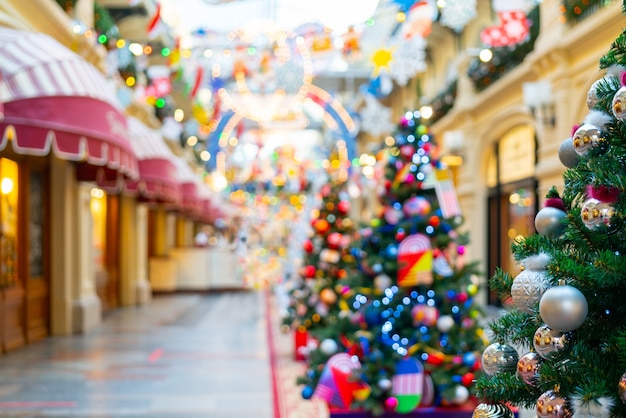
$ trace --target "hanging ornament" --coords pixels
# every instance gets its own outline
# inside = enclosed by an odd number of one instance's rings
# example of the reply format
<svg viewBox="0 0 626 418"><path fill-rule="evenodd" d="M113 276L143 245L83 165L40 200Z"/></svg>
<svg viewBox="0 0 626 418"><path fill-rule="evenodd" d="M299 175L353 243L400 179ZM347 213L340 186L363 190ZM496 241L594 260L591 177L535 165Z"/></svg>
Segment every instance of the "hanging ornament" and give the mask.
<svg viewBox="0 0 626 418"><path fill-rule="evenodd" d="M430 240L425 234L415 234L407 237L400 243L398 250L398 267L397 278L399 286L403 286L430 285L433 280L432 270L433 256Z"/></svg>
<svg viewBox="0 0 626 418"><path fill-rule="evenodd" d="M581 218L583 223L588 229L593 230L603 224L607 226L611 226L611 221L615 213L615 210L611 204L597 200L599 199L591 198L584 202L581 211Z"/></svg>
<svg viewBox="0 0 626 418"><path fill-rule="evenodd" d="M500 21L500 25L486 28L481 31L480 36L482 42L491 47L503 47L517 44L523 42L528 36L530 27L526 12L514 2L493 2L493 7L497 14Z"/></svg>
<svg viewBox="0 0 626 418"><path fill-rule="evenodd" d="M541 298L543 294L550 285L548 280L546 268L550 258L546 253L541 253L534 256L528 257L521 262L524 268L515 278L511 287L511 294L513 302L520 311L528 314L532 313L533 308Z"/></svg>
<svg viewBox="0 0 626 418"><path fill-rule="evenodd" d="M516 350L507 344L493 343L491 345L487 346L483 352L481 362L484 371L490 376L500 372L512 372L516 370L517 364L519 357Z"/></svg>
<svg viewBox="0 0 626 418"><path fill-rule="evenodd" d="M329 288L324 288L320 293L320 297L321 301L327 305L332 305L336 303L337 299L337 295L333 290Z"/></svg>
<svg viewBox="0 0 626 418"><path fill-rule="evenodd" d="M555 239L561 236L566 229L566 225L563 221L566 216L566 208L555 187L550 189L543 208L537 214L535 218L535 227L538 233L549 238Z"/></svg>
<svg viewBox="0 0 626 418"><path fill-rule="evenodd" d="M312 241L310 240L306 240L303 245L303 248L306 253L312 253L314 247Z"/></svg>
<svg viewBox="0 0 626 418"><path fill-rule="evenodd" d="M431 210L431 205L429 201L425 197L421 196L415 196L406 200L403 205L402 208L404 212L407 216L416 216L418 215L423 216L428 214Z"/></svg>
<svg viewBox="0 0 626 418"><path fill-rule="evenodd" d="M622 121L626 120L626 87L622 86L615 94L612 100L612 110L613 114L618 120Z"/></svg>
<svg viewBox="0 0 626 418"><path fill-rule="evenodd" d="M542 319L551 329L563 332L571 331L577 328L584 322L587 317L588 311L588 304L586 299L582 292L575 287L563 284L548 289L541 298L539 306L540 315Z"/></svg>
<svg viewBox="0 0 626 418"><path fill-rule="evenodd" d="M558 151L558 155L561 162L565 167L570 168L575 168L580 160L580 156L579 155L574 148L573 139L570 137L564 140L561 144Z"/></svg>
<svg viewBox="0 0 626 418"><path fill-rule="evenodd" d="M344 215L347 214L350 210L350 202L346 200L342 200L338 202L337 207L338 211L342 214Z"/></svg>
<svg viewBox="0 0 626 418"><path fill-rule="evenodd" d="M385 377L386 378L381 378L377 383L377 385L381 390L386 391L390 390L392 387L392 381L389 379Z"/></svg>
<svg viewBox="0 0 626 418"><path fill-rule="evenodd" d="M572 412L570 409L569 403L566 399L561 397L553 390L549 390L542 394L537 401L536 406L536 414L537 418L568 418L572 417Z"/></svg>
<svg viewBox="0 0 626 418"><path fill-rule="evenodd" d="M607 124L612 122L611 116L601 111L595 110L591 110L585 118L583 124L578 127L572 135L572 139L575 150L579 155L584 156L589 152L591 148L597 148L603 151L607 144L604 130Z"/></svg>
<svg viewBox="0 0 626 418"><path fill-rule="evenodd" d="M438 318L436 323L437 327L438 330L443 333L447 333L452 329L455 324L455 322L452 316L450 315L443 315Z"/></svg>
<svg viewBox="0 0 626 418"><path fill-rule="evenodd" d="M424 325L430 327L436 324L439 316L439 311L436 307L423 304L418 304L413 307L412 311L413 323L416 327Z"/></svg>
<svg viewBox="0 0 626 418"><path fill-rule="evenodd" d="M403 217L403 214L401 210L393 208L394 207L386 207L383 213L383 217L388 224L391 225L397 225Z"/></svg>
<svg viewBox="0 0 626 418"><path fill-rule="evenodd" d="M417 1L411 6L406 14L406 19L401 28L401 32L402 36L408 39L414 36L420 36L425 39L430 33L432 28L432 22L436 19L438 10L435 4L431 0L421 1Z"/></svg>
<svg viewBox="0 0 626 418"><path fill-rule="evenodd" d="M597 93L597 89L599 84L602 80L606 80L605 78L603 79L599 79L594 82L589 89L587 93L587 95L586 104L588 109L591 110L597 105L599 99Z"/></svg>
<svg viewBox="0 0 626 418"><path fill-rule="evenodd" d="M391 279L388 275L384 274L380 274L374 278L374 285L377 290L382 291L389 288L392 284L392 280Z"/></svg>
<svg viewBox="0 0 626 418"><path fill-rule="evenodd" d="M618 383L618 393L621 400L625 405L626 403L626 373L624 373L621 377Z"/></svg>
<svg viewBox="0 0 626 418"><path fill-rule="evenodd" d="M556 330L552 330L549 326L545 325L539 327L535 333L533 339L533 345L538 354L544 359L548 359L552 354L561 350L567 342L566 335Z"/></svg>
<svg viewBox="0 0 626 418"><path fill-rule="evenodd" d="M517 374L519 378L527 384L534 385L536 380L538 376L538 368L541 361L541 357L535 352L529 352L522 356L519 360L517 366Z"/></svg>
<svg viewBox="0 0 626 418"><path fill-rule="evenodd" d="M398 403L394 410L399 413L403 414L412 412L420 403L423 394L424 372L424 367L420 361L411 357L397 361L395 373L392 379L392 386L391 390L393 395L398 401Z"/></svg>
<svg viewBox="0 0 626 418"><path fill-rule="evenodd" d="M328 338L330 339L324 339L320 344L319 348L322 353L329 356L334 354L338 351L339 347L337 342L335 340Z"/></svg>
<svg viewBox="0 0 626 418"><path fill-rule="evenodd" d="M330 233L327 237L327 243L329 248L334 249L338 249L340 246L342 242L343 238L342 234L337 232L332 232L334 233Z"/></svg>
<svg viewBox="0 0 626 418"><path fill-rule="evenodd" d="M506 406L502 404L497 404L479 403L472 413L472 418L514 418L514 415L511 409Z"/></svg>

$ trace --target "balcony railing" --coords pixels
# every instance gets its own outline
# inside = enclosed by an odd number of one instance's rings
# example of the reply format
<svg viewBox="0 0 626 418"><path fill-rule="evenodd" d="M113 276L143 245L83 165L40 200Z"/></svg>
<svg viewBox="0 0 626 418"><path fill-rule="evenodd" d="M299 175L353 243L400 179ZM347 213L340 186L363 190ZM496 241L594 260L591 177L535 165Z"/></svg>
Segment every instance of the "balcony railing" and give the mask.
<svg viewBox="0 0 626 418"><path fill-rule="evenodd" d="M535 6L528 14L527 18L530 22L529 35L527 41L507 47L492 48L493 56L492 61L486 62L481 62L477 57L470 62L467 74L477 91L482 91L499 79L509 71L521 64L527 55L534 49L534 45L539 33L540 23L540 17L539 8Z"/></svg>
<svg viewBox="0 0 626 418"><path fill-rule="evenodd" d="M613 3L616 0L562 0L560 8L566 22L571 24L579 22L583 20L596 12L600 9Z"/></svg>

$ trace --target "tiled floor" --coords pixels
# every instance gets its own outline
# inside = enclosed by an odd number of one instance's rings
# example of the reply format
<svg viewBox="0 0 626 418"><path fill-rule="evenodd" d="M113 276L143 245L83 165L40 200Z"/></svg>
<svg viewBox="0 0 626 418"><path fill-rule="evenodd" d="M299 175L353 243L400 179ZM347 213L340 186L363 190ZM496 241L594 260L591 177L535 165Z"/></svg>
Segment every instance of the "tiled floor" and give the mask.
<svg viewBox="0 0 626 418"><path fill-rule="evenodd" d="M257 291L199 295L172 295L155 297L151 303L142 307L120 309L106 317L102 325L87 335L49 338L20 350L0 356L0 417L147 417L274 418L264 294Z"/></svg>

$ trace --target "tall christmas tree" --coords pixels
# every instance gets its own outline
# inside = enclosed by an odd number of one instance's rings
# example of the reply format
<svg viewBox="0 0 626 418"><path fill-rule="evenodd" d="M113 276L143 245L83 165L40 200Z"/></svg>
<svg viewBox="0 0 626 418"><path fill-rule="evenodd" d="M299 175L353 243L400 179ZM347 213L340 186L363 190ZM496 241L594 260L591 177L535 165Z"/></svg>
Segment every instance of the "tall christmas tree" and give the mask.
<svg viewBox="0 0 626 418"><path fill-rule="evenodd" d="M309 238L303 244L303 264L299 277L293 279L289 293L290 302L283 320L283 324L295 329L295 331L316 339L323 338L328 329L333 329L341 321L340 312L349 310L346 299L349 288L348 272L355 269L356 258L350 253L349 248L356 226L349 216L350 204L345 188L345 182L334 181L321 187L319 205L311 219L312 230ZM295 349L306 349L306 345ZM297 358L304 357L299 352Z"/></svg>
<svg viewBox="0 0 626 418"><path fill-rule="evenodd" d="M462 220L448 171L437 158L437 148L425 125L421 124L419 112L408 112L400 123L393 144L381 152L384 176L380 198L382 212L370 227L359 230L360 239L353 249L359 261L359 273L370 286L353 289L350 320L358 329L350 334L334 329L336 345L322 340L319 349L312 352L307 373L300 380L304 385L303 395L324 398L332 408L366 410L378 415L387 412L409 413L421 405L460 405L468 400L484 343L478 320L480 312L472 300L478 289L475 282L476 264L462 261L467 237L458 231Z"/></svg>
<svg viewBox="0 0 626 418"><path fill-rule="evenodd" d="M523 270L515 278L502 271L495 272L491 282L503 297L511 296L515 307L491 324L493 342L482 353L482 363L486 374L477 381L477 391L483 402L476 409L475 416L512 416L509 405L536 409L537 417L625 417L626 410L626 307L624 303L626 260L626 225L622 214L626 212L625 184L626 130L626 32L622 32L599 63L606 75L591 85L587 98L588 114L580 126L574 126L573 135L562 143L559 152L560 161L568 168L563 175L564 187L560 197L555 187L548 194L545 207L538 212L535 219L537 233L513 243L512 251Z"/></svg>

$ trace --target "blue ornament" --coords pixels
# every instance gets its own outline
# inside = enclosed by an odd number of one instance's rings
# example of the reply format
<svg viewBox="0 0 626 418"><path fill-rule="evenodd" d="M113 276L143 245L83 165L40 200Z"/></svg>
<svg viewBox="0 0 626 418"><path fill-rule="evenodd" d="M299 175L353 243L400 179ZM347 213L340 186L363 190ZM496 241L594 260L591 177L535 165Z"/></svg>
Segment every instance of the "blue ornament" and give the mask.
<svg viewBox="0 0 626 418"><path fill-rule="evenodd" d="M392 244L394 243L390 244L386 247L386 256L390 258L393 258L397 257L398 253L398 248L397 244Z"/></svg>
<svg viewBox="0 0 626 418"><path fill-rule="evenodd" d="M476 360L476 356L474 353L470 352L463 354L463 364L469 367L471 367L475 364Z"/></svg>
<svg viewBox="0 0 626 418"><path fill-rule="evenodd" d="M383 270L383 268L381 264L377 263L372 266L373 271L376 273L381 273Z"/></svg>
<svg viewBox="0 0 626 418"><path fill-rule="evenodd" d="M309 386L305 386L302 391L301 396L302 394L303 399L311 399L312 396L314 392L313 388L312 388Z"/></svg>

